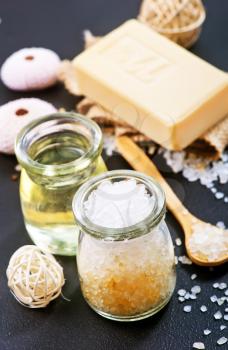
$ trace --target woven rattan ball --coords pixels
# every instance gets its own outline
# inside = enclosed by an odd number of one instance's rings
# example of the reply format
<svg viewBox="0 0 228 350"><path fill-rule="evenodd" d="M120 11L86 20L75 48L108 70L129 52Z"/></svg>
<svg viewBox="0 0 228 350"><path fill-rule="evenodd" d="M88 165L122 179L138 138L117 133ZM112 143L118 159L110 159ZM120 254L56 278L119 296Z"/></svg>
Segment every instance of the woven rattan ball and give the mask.
<svg viewBox="0 0 228 350"><path fill-rule="evenodd" d="M65 282L62 268L56 260L51 254L42 251L37 247L33 245L27 245L20 248L12 255L6 272L8 280L8 285L16 299L23 305L32 308L41 308L45 307L54 299L58 297Z"/></svg>
<svg viewBox="0 0 228 350"><path fill-rule="evenodd" d="M143 0L138 18L142 22L148 25L161 34L165 35L168 38L184 47L189 48L196 42L200 34L202 26L206 16L204 7L201 0Z"/></svg>

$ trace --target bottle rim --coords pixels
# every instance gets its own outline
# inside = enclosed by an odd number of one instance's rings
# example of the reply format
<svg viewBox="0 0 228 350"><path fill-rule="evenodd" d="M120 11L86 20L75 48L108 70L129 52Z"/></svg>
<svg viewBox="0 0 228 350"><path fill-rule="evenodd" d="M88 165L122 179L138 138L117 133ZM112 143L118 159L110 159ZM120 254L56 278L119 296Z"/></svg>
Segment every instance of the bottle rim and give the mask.
<svg viewBox="0 0 228 350"><path fill-rule="evenodd" d="M165 193L159 184L151 177L136 171L130 170L113 170L92 178L81 186L74 196L72 203L72 207L76 222L78 224L82 231L96 238L103 239L107 241L120 241L135 238L144 235L148 233L161 222L165 214L166 209L165 198ZM154 196L154 205L149 215L142 220L133 225L120 228L113 228L101 226L94 223L87 217L84 208L84 204L89 196L98 185L107 180L113 180L116 179L134 179L145 185Z"/></svg>
<svg viewBox="0 0 228 350"><path fill-rule="evenodd" d="M18 160L22 167L35 174L41 174L47 176L52 176L56 174L62 175L70 173L78 168L83 169L99 156L101 154L103 141L101 128L96 123L87 117L73 112L60 112L41 117L32 122L27 124L18 134L15 143L15 153ZM87 129L92 134L92 141L90 146L86 152L81 156L73 161L61 164L43 164L31 158L28 153L28 149L32 142L31 132L40 127L42 131L45 130L45 125L47 128L68 123L77 123Z"/></svg>

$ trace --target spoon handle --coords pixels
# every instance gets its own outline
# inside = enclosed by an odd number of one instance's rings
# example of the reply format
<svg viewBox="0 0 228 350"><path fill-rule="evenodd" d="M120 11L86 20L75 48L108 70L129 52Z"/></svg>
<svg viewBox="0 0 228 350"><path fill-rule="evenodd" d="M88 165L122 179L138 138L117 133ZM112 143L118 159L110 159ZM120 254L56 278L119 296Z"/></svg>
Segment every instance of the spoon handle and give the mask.
<svg viewBox="0 0 228 350"><path fill-rule="evenodd" d="M142 172L148 175L153 177L161 186L165 192L167 205L169 209L179 222L183 226L186 220L184 213L186 210L184 206L176 195L163 177L160 173L155 165L149 157L144 153L142 149L135 144L129 137L125 136L121 136L117 138L117 146L119 150L122 155L135 170Z"/></svg>

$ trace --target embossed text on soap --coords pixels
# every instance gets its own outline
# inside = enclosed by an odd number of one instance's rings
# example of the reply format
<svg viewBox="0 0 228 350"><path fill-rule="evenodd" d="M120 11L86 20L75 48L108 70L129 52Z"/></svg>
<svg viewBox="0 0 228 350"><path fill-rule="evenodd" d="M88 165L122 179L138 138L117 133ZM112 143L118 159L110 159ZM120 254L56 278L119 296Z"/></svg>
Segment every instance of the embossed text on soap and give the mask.
<svg viewBox="0 0 228 350"><path fill-rule="evenodd" d="M128 36L124 36L110 46L107 47L101 51L102 55L107 57L108 59L122 67L125 71L146 83L150 83L159 75L165 70L173 64L162 56L140 43L135 39Z"/></svg>

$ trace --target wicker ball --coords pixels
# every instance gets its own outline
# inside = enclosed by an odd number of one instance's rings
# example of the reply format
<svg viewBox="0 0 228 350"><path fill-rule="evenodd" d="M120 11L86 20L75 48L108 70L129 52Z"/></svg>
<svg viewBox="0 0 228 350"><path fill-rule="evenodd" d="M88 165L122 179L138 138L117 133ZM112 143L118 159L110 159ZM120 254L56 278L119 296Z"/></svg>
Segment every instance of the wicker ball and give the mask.
<svg viewBox="0 0 228 350"><path fill-rule="evenodd" d="M142 22L148 25L161 34L165 35L168 38L184 47L189 48L196 42L200 34L202 26L206 16L204 7L201 0L143 0L138 18Z"/></svg>
<svg viewBox="0 0 228 350"><path fill-rule="evenodd" d="M8 285L16 299L24 306L32 308L41 308L45 307L54 299L58 297L65 282L62 268L56 260L51 254L42 251L37 247L33 245L27 245L18 249L11 257L6 273L8 280Z"/></svg>

